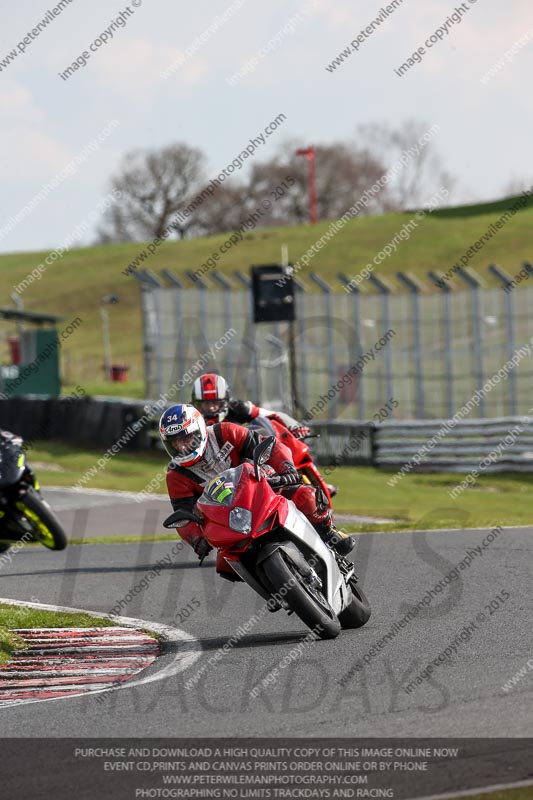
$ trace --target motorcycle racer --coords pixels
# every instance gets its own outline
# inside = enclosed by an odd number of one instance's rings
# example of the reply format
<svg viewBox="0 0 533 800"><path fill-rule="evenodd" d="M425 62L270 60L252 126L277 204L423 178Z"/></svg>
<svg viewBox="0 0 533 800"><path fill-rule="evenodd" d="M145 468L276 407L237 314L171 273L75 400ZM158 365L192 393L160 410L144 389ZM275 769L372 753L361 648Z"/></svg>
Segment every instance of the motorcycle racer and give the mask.
<svg viewBox="0 0 533 800"><path fill-rule="evenodd" d="M250 401L231 399L228 384L224 377L215 373L205 373L195 380L192 391L192 403L202 414L208 426L223 421L245 424L251 422L259 417L276 422L284 429L288 429L295 439L303 439L311 433L310 428L283 412L275 412L255 405ZM331 497L338 493L338 487L321 479ZM291 446L292 437L283 437L289 439L285 443L292 451L294 460L297 461L297 449ZM273 432L277 437L279 429L274 426Z"/></svg>
<svg viewBox="0 0 533 800"><path fill-rule="evenodd" d="M253 452L262 437L256 432L230 422L218 422L208 428L200 411L191 405L177 404L166 410L160 418L160 436L170 460L166 476L167 488L174 512L180 509L192 511L206 483L228 468L236 466L253 457ZM335 528L325 495L320 488L300 485L300 478L294 466L290 450L276 441L268 462L278 475L279 481L277 485L283 492L309 520L324 541L334 547L339 554L346 555L354 548L355 540ZM180 536L190 544L202 560L212 549L203 535L201 526L194 521L180 528ZM217 558L216 569L219 574L231 580L239 580L223 558Z"/></svg>
<svg viewBox="0 0 533 800"><path fill-rule="evenodd" d="M197 378L194 382L192 392L192 403L205 418L207 425L212 425L223 421L244 424L259 416L274 418L291 431L296 438L302 438L310 433L310 428L303 425L289 415L283 412L275 412L255 405L250 401L239 400L231 398L227 382L224 377L215 373L205 373Z"/></svg>
<svg viewBox="0 0 533 800"><path fill-rule="evenodd" d="M6 443L10 443L16 446L23 447L23 439L18 435L4 429L0 429L0 439L3 439ZM40 495L40 486L33 470L27 463L25 466L24 478Z"/></svg>

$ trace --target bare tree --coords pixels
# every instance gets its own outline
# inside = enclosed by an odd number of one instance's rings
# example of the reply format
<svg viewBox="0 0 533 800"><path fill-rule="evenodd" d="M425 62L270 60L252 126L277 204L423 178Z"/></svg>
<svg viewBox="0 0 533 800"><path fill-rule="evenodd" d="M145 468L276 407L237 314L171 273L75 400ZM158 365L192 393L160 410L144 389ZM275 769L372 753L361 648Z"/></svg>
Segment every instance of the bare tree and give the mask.
<svg viewBox="0 0 533 800"><path fill-rule="evenodd" d="M263 162L254 162L246 182L233 179L208 192L205 155L198 149L179 142L159 150L133 152L127 155L111 183L122 195L106 213L103 224L98 232L100 242L134 241L170 235L180 238L231 231L244 225L256 207L262 214L253 225L262 226L301 224L309 220L308 161L294 153L303 142L286 141L273 158ZM363 213L370 214L422 206L442 185L449 190L454 181L443 169L431 142L421 143L428 126L410 120L397 129L381 123L359 126L354 143L341 142L315 146L318 219L335 219L340 217L397 162L404 151L411 153L404 167L376 193L372 193ZM200 196L187 215L179 213Z"/></svg>
<svg viewBox="0 0 533 800"><path fill-rule="evenodd" d="M111 180L112 187L120 192L121 196L105 215L103 224L98 232L100 241L133 241L164 236L171 229L178 238L183 238L194 223L194 217L178 217L177 213L189 203L205 186L205 155L198 149L179 142L159 150L147 151L136 151L126 155L119 171Z"/></svg>
<svg viewBox="0 0 533 800"><path fill-rule="evenodd" d="M382 174L384 167L368 150L354 148L342 143L315 146L317 213L318 219L331 219L340 217L353 205L364 191ZM298 144L289 141L272 160L253 166L250 178L250 189L257 203L264 199L270 199L272 204L268 216L263 218L262 224L297 224L309 221L309 188L308 165L305 159L294 154ZM276 189L281 186L282 192Z"/></svg>
<svg viewBox="0 0 533 800"><path fill-rule="evenodd" d="M380 211L385 212L420 207L441 187L451 190L455 183L454 177L442 169L441 160L432 142L422 141L429 128L427 124L408 119L401 127L395 128L383 123L375 123L359 126L356 131L356 141L370 150L376 159L385 164L384 173L389 170L397 163L404 152L412 152L403 167L375 197ZM410 151L410 148L417 148L418 152Z"/></svg>
<svg viewBox="0 0 533 800"><path fill-rule="evenodd" d="M502 191L505 197L513 197L522 194L527 190L530 190L533 184L533 180L529 180L520 177L518 178L515 177L507 182Z"/></svg>
<svg viewBox="0 0 533 800"><path fill-rule="evenodd" d="M249 217L252 210L253 200L250 188L242 183L237 183L233 179L233 185L225 184L218 187L211 196L207 198L198 210L195 217L194 233L213 234L225 232L238 229Z"/></svg>

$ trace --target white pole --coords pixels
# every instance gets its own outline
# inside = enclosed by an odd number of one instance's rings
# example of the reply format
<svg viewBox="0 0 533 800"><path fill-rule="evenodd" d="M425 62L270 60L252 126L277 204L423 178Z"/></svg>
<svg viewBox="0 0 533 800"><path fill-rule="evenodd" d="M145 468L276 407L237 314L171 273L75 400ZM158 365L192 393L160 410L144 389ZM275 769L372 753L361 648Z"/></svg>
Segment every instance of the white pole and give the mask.
<svg viewBox="0 0 533 800"><path fill-rule="evenodd" d="M111 381L111 350L109 328L109 316L107 308L103 305L100 305L100 309L102 321L103 349L104 351L104 367L107 379Z"/></svg>

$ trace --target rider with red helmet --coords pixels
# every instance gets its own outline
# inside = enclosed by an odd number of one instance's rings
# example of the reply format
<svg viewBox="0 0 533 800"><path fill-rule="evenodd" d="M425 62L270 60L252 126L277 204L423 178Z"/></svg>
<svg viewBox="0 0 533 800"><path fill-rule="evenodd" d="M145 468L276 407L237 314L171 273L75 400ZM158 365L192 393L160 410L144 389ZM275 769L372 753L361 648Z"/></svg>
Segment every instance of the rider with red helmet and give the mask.
<svg viewBox="0 0 533 800"><path fill-rule="evenodd" d="M248 422L260 415L266 417L274 418L288 429L298 438L302 438L310 433L310 429L283 412L274 412L255 405L250 401L237 400L230 398L229 387L224 377L215 373L207 373L198 377L194 382L192 392L192 403L203 415L208 426L223 421L243 424Z"/></svg>
<svg viewBox="0 0 533 800"><path fill-rule="evenodd" d="M171 461L168 467L166 479L170 499L174 510L183 509L191 512L206 483L224 470L240 464L247 459L252 459L254 450L261 438L257 432L229 422L218 422L208 428L201 413L191 405L180 404L169 407L160 418L160 436ZM323 492L315 487L299 485L300 479L292 461L290 450L277 441L274 446L268 463L282 477L283 492L311 522L323 540L333 545L340 554L345 555L351 551L355 543L354 538L337 531L332 522L332 515ZM205 556L211 549L203 535L201 527L193 521L179 530L181 537L191 545L200 558ZM225 577L236 580L235 573L227 568L224 560L217 558L216 571Z"/></svg>
<svg viewBox="0 0 533 800"><path fill-rule="evenodd" d="M275 412L255 405L250 401L231 399L228 385L224 377L215 373L206 373L198 377L193 384L192 395L192 403L202 414L208 425L224 421L245 424L260 416L279 423L282 427L288 429L296 439L302 439L309 435L311 431L309 427L299 422L284 412ZM331 498L338 493L338 487L330 483L323 481ZM289 441L286 446L291 446Z"/></svg>

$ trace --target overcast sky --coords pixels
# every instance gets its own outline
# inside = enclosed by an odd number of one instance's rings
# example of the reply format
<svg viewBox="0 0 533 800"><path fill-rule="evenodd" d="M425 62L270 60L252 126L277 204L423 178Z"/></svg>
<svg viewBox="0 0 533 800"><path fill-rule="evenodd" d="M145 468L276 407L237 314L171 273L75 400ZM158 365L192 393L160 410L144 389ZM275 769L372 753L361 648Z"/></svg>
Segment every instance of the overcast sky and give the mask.
<svg viewBox="0 0 533 800"><path fill-rule="evenodd" d="M130 0L130 6L118 0L73 0L35 36L23 40L58 2L0 0L0 148L3 178L0 188L0 252L54 248L69 237L78 225L98 215L98 207L108 190L107 182L124 153L132 149L156 147L180 140L201 147L209 156L213 177L280 112L288 118L254 157L269 157L284 138L298 138L303 145L354 139L357 124L385 121L396 126L410 117L441 126L434 143L446 168L460 180L454 201L488 200L500 196L511 181L533 179L531 163L533 15L531 0L465 0L461 21L451 24L449 17L460 4L444 0L403 0L333 73L325 68L388 4L374 0L204 0ZM86 64L64 81L60 76L84 50L91 54ZM423 58L400 77L394 71L422 45ZM109 41L90 51L90 46L122 13L124 24L109 32ZM18 222L8 222L56 177L57 187L47 189ZM258 64L232 86L229 80L255 55ZM430 49L423 43L448 20L447 29ZM500 58L504 65L484 84L481 79ZM72 175L60 172L82 154ZM83 147L101 138L96 151L88 154ZM203 33L205 41L191 53L192 42ZM17 49L17 56L6 63L6 55ZM270 52L258 55L271 39ZM160 77L174 64L170 77Z"/></svg>

